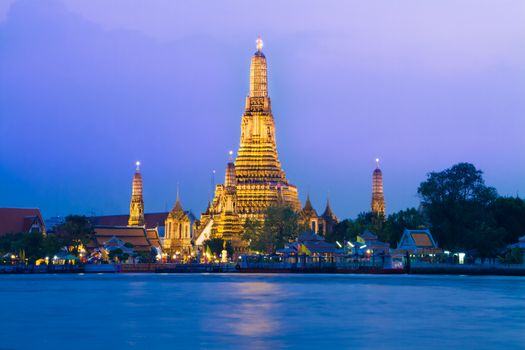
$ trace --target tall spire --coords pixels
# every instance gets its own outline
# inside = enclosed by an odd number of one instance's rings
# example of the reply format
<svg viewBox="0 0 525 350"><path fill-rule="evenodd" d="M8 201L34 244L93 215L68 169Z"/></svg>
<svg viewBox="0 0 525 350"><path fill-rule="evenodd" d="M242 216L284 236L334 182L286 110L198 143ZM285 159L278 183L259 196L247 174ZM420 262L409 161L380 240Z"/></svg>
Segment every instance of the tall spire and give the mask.
<svg viewBox="0 0 525 350"><path fill-rule="evenodd" d="M307 197L304 208L302 209L305 210L313 210L313 206L312 206L310 198L309 193L307 193Z"/></svg>
<svg viewBox="0 0 525 350"><path fill-rule="evenodd" d="M330 200L328 196L325 209L322 215L324 217L336 217L331 208L330 201Z"/></svg>
<svg viewBox="0 0 525 350"><path fill-rule="evenodd" d="M376 168L373 172L372 194L371 209L374 214L379 215L385 215L385 204L383 186L382 172L379 166L379 160L380 159L376 158Z"/></svg>
<svg viewBox="0 0 525 350"><path fill-rule="evenodd" d="M142 226L145 224L144 215L143 187L142 176L140 170L140 162L137 160L135 173L133 177L132 188L132 196L130 206L130 213L128 223L129 226Z"/></svg>
<svg viewBox="0 0 525 350"><path fill-rule="evenodd" d="M252 57L250 69L250 90L249 97L268 97L267 76L267 62L265 57L262 51L263 44L262 40L259 36L256 42L256 47L257 51L255 53Z"/></svg>
<svg viewBox="0 0 525 350"><path fill-rule="evenodd" d="M179 183L177 182L176 200L175 206L174 206L173 210L183 210L182 207L180 200L179 187Z"/></svg>
<svg viewBox="0 0 525 350"><path fill-rule="evenodd" d="M237 186L236 185L236 175L235 166L233 160L233 151L229 151L229 161L227 164L225 175L225 179L224 186L228 188Z"/></svg>

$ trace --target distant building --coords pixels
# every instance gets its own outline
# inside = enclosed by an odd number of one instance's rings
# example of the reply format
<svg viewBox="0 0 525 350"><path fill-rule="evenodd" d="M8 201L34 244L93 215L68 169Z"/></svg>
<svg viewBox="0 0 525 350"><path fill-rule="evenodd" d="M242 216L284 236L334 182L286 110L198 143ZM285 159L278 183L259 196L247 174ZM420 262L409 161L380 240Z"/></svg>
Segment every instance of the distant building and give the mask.
<svg viewBox="0 0 525 350"><path fill-rule="evenodd" d="M399 242L397 248L397 253L403 253L407 252L410 254L420 255L431 254L437 254L442 253L442 249L439 248L428 229L405 229Z"/></svg>
<svg viewBox="0 0 525 350"><path fill-rule="evenodd" d="M40 210L36 208L0 208L0 236L12 233L25 233L38 232L46 235L46 227L43 219Z"/></svg>
<svg viewBox="0 0 525 350"><path fill-rule="evenodd" d="M164 249L170 256L178 252L179 254L189 255L192 250L192 243L197 223L194 215L189 211L185 211L182 207L178 193L177 194L176 202L173 208L169 213L165 221L165 235L163 245Z"/></svg>
<svg viewBox="0 0 525 350"><path fill-rule="evenodd" d="M319 231L325 235L330 232L333 232L334 227L339 223L337 216L333 212L330 205L330 201L327 199L326 207L325 210L321 216L321 220L320 224Z"/></svg>
<svg viewBox="0 0 525 350"><path fill-rule="evenodd" d="M153 247L157 253L161 251L160 240L158 236L154 230L147 231L145 227L135 226L95 226L94 240L89 244L87 245L87 249L91 251L96 248L108 246L116 242L115 240L117 239L125 243L129 243L133 246L133 250L137 253L151 254Z"/></svg>
<svg viewBox="0 0 525 350"><path fill-rule="evenodd" d="M132 195L129 215L118 215L96 216L88 218L94 227L95 232L94 239L88 246L88 250L92 250L96 248L113 247L118 245L122 242L132 244L136 253L150 253L154 250L158 252L162 251L163 240L165 228L165 223L169 213L156 213L144 214L144 203L142 193L143 188L142 177L140 171L140 162L137 163L132 185Z"/></svg>
<svg viewBox="0 0 525 350"><path fill-rule="evenodd" d="M136 170L133 178L132 189L132 196L130 204L130 211L128 223L129 226L141 226L145 225L144 208L143 191L142 176L140 170L140 163L138 160L136 163Z"/></svg>
<svg viewBox="0 0 525 350"><path fill-rule="evenodd" d="M371 206L371 210L374 214L379 215L385 216L385 201L383 187L382 171L379 167L379 159L376 159L376 168L373 172L372 195Z"/></svg>
<svg viewBox="0 0 525 350"><path fill-rule="evenodd" d="M161 212L157 213L152 213L144 214L144 225L148 230L153 229L157 230L158 234L162 239L164 237L165 229L165 221L169 213L170 212ZM129 214L124 214L122 215L115 215L93 216L89 218L91 223L96 226L127 226L129 218Z"/></svg>
<svg viewBox="0 0 525 350"><path fill-rule="evenodd" d="M299 222L310 230L311 232L325 236L328 232L332 232L334 227L338 223L338 219L331 209L329 200L327 200L326 208L322 215L319 216L316 210L312 206L309 194L308 193L305 205L299 212Z"/></svg>
<svg viewBox="0 0 525 350"><path fill-rule="evenodd" d="M307 194L307 198L304 206L299 213L299 220L301 224L307 227L311 232L316 233L325 233L323 232L319 232L319 224L320 218L315 210L312 205L310 199L309 194ZM320 225L324 228L324 225Z"/></svg>
<svg viewBox="0 0 525 350"><path fill-rule="evenodd" d="M359 236L365 241L366 249L371 251L375 254L381 253L388 254L389 254L390 250L390 244L388 243L383 242L379 240L377 235L368 230L366 230Z"/></svg>
<svg viewBox="0 0 525 350"><path fill-rule="evenodd" d="M277 251L278 254L293 255L304 255L317 256L330 257L340 253L340 251L335 244L331 243L325 241L324 237L321 236L312 232L304 232L299 235L296 242L285 245L285 248Z"/></svg>

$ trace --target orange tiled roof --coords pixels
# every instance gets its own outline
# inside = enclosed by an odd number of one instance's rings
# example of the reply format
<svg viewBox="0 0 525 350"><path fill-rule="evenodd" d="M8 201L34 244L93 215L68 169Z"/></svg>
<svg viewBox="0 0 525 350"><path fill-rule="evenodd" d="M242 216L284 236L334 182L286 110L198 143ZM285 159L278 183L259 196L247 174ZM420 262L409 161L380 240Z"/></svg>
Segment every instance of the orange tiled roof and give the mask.
<svg viewBox="0 0 525 350"><path fill-rule="evenodd" d="M133 244L135 251L150 252L152 245L147 237L146 230L142 228L138 227L126 227L122 226L120 227L95 227L95 238L99 246L101 246L114 237L126 242Z"/></svg>
<svg viewBox="0 0 525 350"><path fill-rule="evenodd" d="M89 218L93 225L102 226L127 226L128 224L129 214L123 215L116 215L96 216ZM160 213L154 213L144 214L145 218L146 228L154 228L158 226L164 226L165 221L169 213L170 212L162 212Z"/></svg>
<svg viewBox="0 0 525 350"><path fill-rule="evenodd" d="M147 237L152 246L159 248L161 247L160 239L156 230L154 229L148 229L147 232Z"/></svg>
<svg viewBox="0 0 525 350"><path fill-rule="evenodd" d="M412 233L411 235L416 245L422 247L433 247L433 244L430 239L426 233Z"/></svg>

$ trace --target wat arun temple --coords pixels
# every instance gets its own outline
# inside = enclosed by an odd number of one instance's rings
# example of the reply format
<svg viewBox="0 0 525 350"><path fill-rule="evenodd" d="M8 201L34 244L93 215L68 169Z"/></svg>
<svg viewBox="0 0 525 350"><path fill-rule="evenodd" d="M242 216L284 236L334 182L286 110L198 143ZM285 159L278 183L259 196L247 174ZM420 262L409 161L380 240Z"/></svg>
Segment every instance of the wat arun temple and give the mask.
<svg viewBox="0 0 525 350"><path fill-rule="evenodd" d="M256 51L251 59L249 94L246 98L245 111L242 117L241 126L240 146L235 160L231 157L226 167L224 183L216 186L214 198L201 216L193 230L194 243L198 245L208 238L220 238L231 243L237 253L243 253L247 248L247 243L242 240L242 236L244 224L247 219L263 221L266 209L273 204L279 202L290 205L298 213L301 209L297 188L287 180L278 157L275 133L275 124L268 89L267 61L262 49L263 44L260 38L256 41ZM169 250L171 233L168 216L167 224L166 245ZM183 250L190 247L176 247Z"/></svg>
<svg viewBox="0 0 525 350"><path fill-rule="evenodd" d="M256 42L256 51L251 58L249 94L246 98L245 109L241 122L240 147L234 160L232 151L226 167L224 183L216 185L213 200L209 202L205 212L198 218L190 211L184 209L178 194L173 208L169 213L144 214L144 202L142 196L142 177L138 162L133 181L133 186L128 227L144 227L149 232L155 229L162 241L162 250L171 256L173 254L189 255L202 248L207 239L218 238L231 243L236 256L248 251L248 243L242 237L246 220L263 222L268 207L278 204L290 206L299 216L300 224L317 234L325 235L339 222L327 201L325 210L320 216L314 208L308 195L303 208L299 200L297 187L289 182L281 166L277 152L275 123L268 91L267 59L262 51L263 43L259 37ZM384 201L382 181L382 175L378 163L373 175L373 191L371 211L384 216ZM164 214L165 219L159 219Z"/></svg>

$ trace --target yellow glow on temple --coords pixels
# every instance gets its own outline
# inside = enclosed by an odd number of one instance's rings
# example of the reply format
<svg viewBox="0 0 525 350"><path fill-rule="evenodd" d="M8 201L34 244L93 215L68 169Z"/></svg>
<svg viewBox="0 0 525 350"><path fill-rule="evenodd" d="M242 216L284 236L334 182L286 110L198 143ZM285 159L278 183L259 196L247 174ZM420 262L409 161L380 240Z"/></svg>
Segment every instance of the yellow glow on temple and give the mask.
<svg viewBox="0 0 525 350"><path fill-rule="evenodd" d="M245 111L242 117L241 125L240 146L234 162L232 158L234 152L230 150L230 160L226 168L225 181L224 185L217 185L214 197L209 207L201 217L199 231L205 230L208 224L212 226L211 231L211 236L231 241L236 252L240 252L248 245L240 238L243 228L243 224L246 219L264 220L264 214L267 207L278 201L282 201L289 204L298 212L301 208L296 187L289 183L279 161L275 139L275 124L271 106L271 101L268 95L267 64L266 58L262 51L263 43L260 37L256 41L257 50L251 58L249 94L246 98Z"/></svg>

